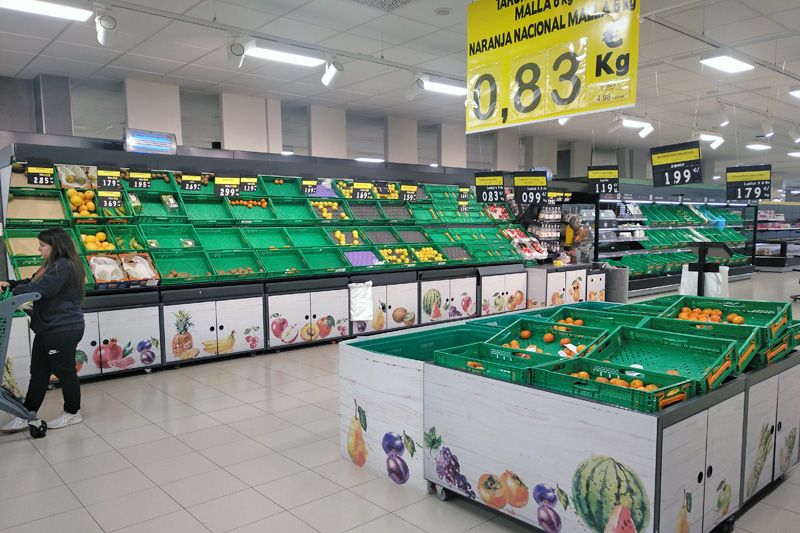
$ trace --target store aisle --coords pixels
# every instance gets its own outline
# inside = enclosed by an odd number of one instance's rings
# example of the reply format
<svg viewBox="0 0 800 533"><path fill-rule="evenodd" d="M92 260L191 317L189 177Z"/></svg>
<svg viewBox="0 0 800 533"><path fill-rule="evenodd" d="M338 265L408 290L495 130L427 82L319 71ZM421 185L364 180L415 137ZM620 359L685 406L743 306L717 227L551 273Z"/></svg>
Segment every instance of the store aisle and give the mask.
<svg viewBox="0 0 800 533"><path fill-rule="evenodd" d="M31 532L58 530L63 533L179 531L184 532L375 532L482 533L531 531L511 520L459 499L443 503L373 476L338 457L338 362L335 344L265 356L237 359L83 385L85 424L50 432L45 440L32 441L23 434L0 436L0 531ZM800 520L800 473L796 472L737 521L737 531L744 533L786 533L798 531ZM799 290L796 274L757 274L753 281L731 284L733 297L782 300ZM60 392L49 393L42 414L48 418L60 412Z"/></svg>

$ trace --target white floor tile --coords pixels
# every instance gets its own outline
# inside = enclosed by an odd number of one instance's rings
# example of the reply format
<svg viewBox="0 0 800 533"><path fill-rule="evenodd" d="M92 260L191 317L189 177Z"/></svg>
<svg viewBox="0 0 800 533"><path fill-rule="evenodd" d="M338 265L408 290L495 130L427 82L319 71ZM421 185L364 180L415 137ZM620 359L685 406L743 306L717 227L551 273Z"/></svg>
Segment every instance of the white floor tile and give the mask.
<svg viewBox="0 0 800 533"><path fill-rule="evenodd" d="M168 433L153 423L145 426L140 427L103 435L103 439L116 449L126 448L160 440L171 437Z"/></svg>
<svg viewBox="0 0 800 533"><path fill-rule="evenodd" d="M435 498L427 498L416 503L396 511L395 514L412 524L426 531L441 533L462 533L495 518L495 514L478 504L460 499L454 499L447 502L442 502Z"/></svg>
<svg viewBox="0 0 800 533"><path fill-rule="evenodd" d="M23 524L3 531L10 533L33 533L52 532L56 531L59 533L103 533L102 529L88 512L82 508L69 511Z"/></svg>
<svg viewBox="0 0 800 533"><path fill-rule="evenodd" d="M49 466L42 467L0 477L0 500L3 500L64 485L57 473Z"/></svg>
<svg viewBox="0 0 800 533"><path fill-rule="evenodd" d="M277 416L291 422L296 425L300 425L310 423L315 421L328 419L334 416L330 412L313 405L308 405L276 413Z"/></svg>
<svg viewBox="0 0 800 533"><path fill-rule="evenodd" d="M191 447L196 450L200 450L230 443L247 438L246 436L226 425L220 425L194 432L181 434L177 438Z"/></svg>
<svg viewBox="0 0 800 533"><path fill-rule="evenodd" d="M185 508L219 498L226 495L246 489L247 485L229 473L223 470L215 470L209 472L170 483L161 485L162 489Z"/></svg>
<svg viewBox="0 0 800 533"><path fill-rule="evenodd" d="M280 533L317 533L317 531L288 512L283 512L236 529L231 533L260 533L273 532Z"/></svg>
<svg viewBox="0 0 800 533"><path fill-rule="evenodd" d="M385 515L387 511L348 491L342 491L291 510L293 514L322 533L341 533Z"/></svg>
<svg viewBox="0 0 800 533"><path fill-rule="evenodd" d="M69 488L84 506L90 505L117 498L154 487L154 483L135 467L124 470L91 478L86 480L68 484Z"/></svg>
<svg viewBox="0 0 800 533"><path fill-rule="evenodd" d="M152 533L156 532L175 533L209 533L208 529L186 510L182 510L165 515L118 530L116 533Z"/></svg>
<svg viewBox="0 0 800 533"><path fill-rule="evenodd" d="M282 478L272 482L256 486L257 490L285 509L291 509L346 489L312 471L304 471L299 473Z"/></svg>
<svg viewBox="0 0 800 533"><path fill-rule="evenodd" d="M341 459L315 468L314 471L344 487L349 488L378 478L378 476L369 470L355 466L351 461Z"/></svg>
<svg viewBox="0 0 800 533"><path fill-rule="evenodd" d="M797 533L800 521L800 514L762 502L760 502L736 520L736 526L751 533Z"/></svg>
<svg viewBox="0 0 800 533"><path fill-rule="evenodd" d="M41 449L40 451L47 461L51 464L77 460L111 451L113 451L113 447L100 436L90 438Z"/></svg>
<svg viewBox="0 0 800 533"><path fill-rule="evenodd" d="M293 423L271 414L261 414L261 415L241 421L230 423L229 426L250 437L270 432L279 431L288 428L293 427Z"/></svg>
<svg viewBox="0 0 800 533"><path fill-rule="evenodd" d="M383 533L389 531L393 533L425 533L424 531L409 523L395 515L391 514L380 517L348 531L348 533Z"/></svg>
<svg viewBox="0 0 800 533"><path fill-rule="evenodd" d="M190 453L194 450L174 436L169 438L137 445L132 447L127 447L119 450L121 454L138 468L146 464L156 462L181 455Z"/></svg>
<svg viewBox="0 0 800 533"><path fill-rule="evenodd" d="M141 466L141 471L157 484L161 485L219 469L219 467L208 459L196 452L181 455Z"/></svg>
<svg viewBox="0 0 800 533"><path fill-rule="evenodd" d="M80 503L66 486L61 486L5 500L0 501L0 529L6 528L61 514L81 507Z"/></svg>
<svg viewBox="0 0 800 533"><path fill-rule="evenodd" d="M389 511L395 511L418 502L429 497L429 496L416 489L397 484L387 478L379 478L351 488L350 491Z"/></svg>
<svg viewBox="0 0 800 533"><path fill-rule="evenodd" d="M101 527L107 531L112 531L150 520L157 517L175 512L180 510L180 506L159 488L153 488L97 504L88 506L87 509Z"/></svg>
<svg viewBox="0 0 800 533"><path fill-rule="evenodd" d="M200 414L182 418L178 418L165 421L158 424L164 430L173 435L178 435L197 431L215 426L220 425L220 422L204 414Z"/></svg>
<svg viewBox="0 0 800 533"><path fill-rule="evenodd" d="M254 486L262 484L294 474L306 469L297 463L279 454L275 454L257 458L230 466L225 469L249 485Z"/></svg>
<svg viewBox="0 0 800 533"><path fill-rule="evenodd" d="M340 458L339 445L335 443L325 440L318 441L281 452L282 454L286 456L307 468L312 468L336 461Z"/></svg>
<svg viewBox="0 0 800 533"><path fill-rule="evenodd" d="M249 438L244 439L200 450L200 453L221 467L225 467L260 457L274 454L275 452L257 441Z"/></svg>
<svg viewBox="0 0 800 533"><path fill-rule="evenodd" d="M252 402L251 405L269 413L276 413L308 405L307 403L295 397L282 395L282 396Z"/></svg>
<svg viewBox="0 0 800 533"><path fill-rule="evenodd" d="M209 412L207 415L223 423L229 424L254 418L263 415L264 412L251 405L240 405L235 407Z"/></svg>
<svg viewBox="0 0 800 533"><path fill-rule="evenodd" d="M281 430L267 433L253 437L258 442L276 451L284 451L315 442L319 440L319 436L311 432L296 426L289 426Z"/></svg>
<svg viewBox="0 0 800 533"><path fill-rule="evenodd" d="M280 507L253 489L247 489L203 504L191 507L187 510L214 533L221 533L247 525L283 511Z"/></svg>
<svg viewBox="0 0 800 533"><path fill-rule="evenodd" d="M76 460L55 464L52 466L66 483L72 483L126 469L131 468L132 464L123 457L118 451L112 451Z"/></svg>

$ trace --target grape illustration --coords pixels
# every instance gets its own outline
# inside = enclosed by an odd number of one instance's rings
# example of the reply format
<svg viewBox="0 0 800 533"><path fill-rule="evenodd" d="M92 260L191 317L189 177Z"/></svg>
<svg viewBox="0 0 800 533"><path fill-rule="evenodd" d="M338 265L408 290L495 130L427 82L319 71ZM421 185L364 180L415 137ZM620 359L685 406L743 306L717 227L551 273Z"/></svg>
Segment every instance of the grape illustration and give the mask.
<svg viewBox="0 0 800 533"><path fill-rule="evenodd" d="M444 480L450 487L455 487L471 499L475 499L476 495L466 477L460 473L460 465L457 458L448 447L442 447L436 460L436 472L439 478Z"/></svg>

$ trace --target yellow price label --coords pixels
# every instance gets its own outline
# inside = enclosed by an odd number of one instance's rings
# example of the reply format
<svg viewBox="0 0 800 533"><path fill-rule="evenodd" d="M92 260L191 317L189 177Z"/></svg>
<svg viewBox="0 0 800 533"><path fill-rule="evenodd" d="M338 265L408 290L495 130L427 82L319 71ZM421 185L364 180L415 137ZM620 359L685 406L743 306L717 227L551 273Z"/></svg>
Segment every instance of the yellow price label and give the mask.
<svg viewBox="0 0 800 533"><path fill-rule="evenodd" d="M28 167L27 172L31 174L35 173L38 174L50 175L54 174L54 169L51 167Z"/></svg>
<svg viewBox="0 0 800 533"><path fill-rule="evenodd" d="M547 187L547 180L546 176L514 176L514 183L515 187Z"/></svg>
<svg viewBox="0 0 800 533"><path fill-rule="evenodd" d="M496 176L475 176L475 186L503 186L503 175L498 175Z"/></svg>
<svg viewBox="0 0 800 533"><path fill-rule="evenodd" d="M315 180L302 180L302 185L308 186L312 186L316 187L317 185L317 181Z"/></svg>
<svg viewBox="0 0 800 533"><path fill-rule="evenodd" d="M181 179L184 181L197 182L201 181L201 176L199 175L184 174Z"/></svg>
<svg viewBox="0 0 800 533"><path fill-rule="evenodd" d="M616 0L612 2L598 2L594 0L477 0L468 6L467 36L467 90L466 131L470 133L582 114L635 106L638 59L640 1L634 0Z"/></svg>
<svg viewBox="0 0 800 533"><path fill-rule="evenodd" d="M120 198L121 196L121 192L119 191L101 190L99 190L97 194L102 197L116 198Z"/></svg>
<svg viewBox="0 0 800 533"><path fill-rule="evenodd" d="M613 170L588 170L588 179L592 180L597 179L617 179L619 176L619 172L617 168Z"/></svg>
<svg viewBox="0 0 800 533"><path fill-rule="evenodd" d="M356 189L370 189L372 188L372 184L367 182L354 182L353 184L353 188Z"/></svg>
<svg viewBox="0 0 800 533"><path fill-rule="evenodd" d="M652 154L652 166L669 165L684 162L699 160L701 159L701 153L699 148L689 148L676 151L657 153Z"/></svg>
<svg viewBox="0 0 800 533"><path fill-rule="evenodd" d="M241 177L240 179L242 184L246 183L250 184L253 183L257 183L257 177Z"/></svg>
<svg viewBox="0 0 800 533"><path fill-rule="evenodd" d="M118 170L98 170L97 173L98 177L120 177L120 171Z"/></svg>
<svg viewBox="0 0 800 533"><path fill-rule="evenodd" d="M762 181L771 181L771 170L766 170L762 171L728 172L727 174L727 181L730 182Z"/></svg>
<svg viewBox="0 0 800 533"><path fill-rule="evenodd" d="M152 178L151 173L147 172L130 172L129 174L129 178L134 179L139 179L148 180Z"/></svg>
<svg viewBox="0 0 800 533"><path fill-rule="evenodd" d="M418 186L414 185L401 185L401 191L412 192L416 192L418 188Z"/></svg>
<svg viewBox="0 0 800 533"><path fill-rule="evenodd" d="M215 178L215 183L219 185L227 185L236 186L240 184L240 178L236 177L219 177L219 176Z"/></svg>

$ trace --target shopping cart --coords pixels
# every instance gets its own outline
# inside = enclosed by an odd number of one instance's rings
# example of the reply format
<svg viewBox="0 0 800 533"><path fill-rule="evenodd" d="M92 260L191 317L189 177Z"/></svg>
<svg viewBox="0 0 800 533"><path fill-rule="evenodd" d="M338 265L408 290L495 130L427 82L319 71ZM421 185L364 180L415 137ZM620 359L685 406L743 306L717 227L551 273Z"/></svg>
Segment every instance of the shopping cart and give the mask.
<svg viewBox="0 0 800 533"><path fill-rule="evenodd" d="M23 295L12 296L0 301L0 368L5 368L12 320L16 311L21 305L41 299L40 293L28 293ZM47 426L45 421L38 419L37 413L27 410L22 403L2 387L0 387L0 410L1 410L28 421L31 438L43 438L46 434Z"/></svg>

